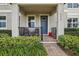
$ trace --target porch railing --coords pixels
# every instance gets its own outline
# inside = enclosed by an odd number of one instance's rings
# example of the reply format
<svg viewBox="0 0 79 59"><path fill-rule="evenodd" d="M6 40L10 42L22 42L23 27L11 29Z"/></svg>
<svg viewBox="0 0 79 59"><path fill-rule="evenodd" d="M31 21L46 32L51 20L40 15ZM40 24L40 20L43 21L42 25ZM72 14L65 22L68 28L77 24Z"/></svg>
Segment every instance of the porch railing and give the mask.
<svg viewBox="0 0 79 59"><path fill-rule="evenodd" d="M41 36L41 40L43 40L43 35L42 30L41 32L42 27L31 28L25 27L19 27L19 35L22 36Z"/></svg>
<svg viewBox="0 0 79 59"><path fill-rule="evenodd" d="M29 28L27 27L19 27L19 35L22 36L41 36L41 40L43 40L43 32L41 31L42 29L42 27ZM56 27L52 27L51 30L51 31L54 35L53 34L53 38L56 38L56 34L57 36L56 31L57 33Z"/></svg>
<svg viewBox="0 0 79 59"><path fill-rule="evenodd" d="M19 35L22 36L31 36L36 35L37 36L41 35L41 28L39 27L33 28L23 27L19 27Z"/></svg>

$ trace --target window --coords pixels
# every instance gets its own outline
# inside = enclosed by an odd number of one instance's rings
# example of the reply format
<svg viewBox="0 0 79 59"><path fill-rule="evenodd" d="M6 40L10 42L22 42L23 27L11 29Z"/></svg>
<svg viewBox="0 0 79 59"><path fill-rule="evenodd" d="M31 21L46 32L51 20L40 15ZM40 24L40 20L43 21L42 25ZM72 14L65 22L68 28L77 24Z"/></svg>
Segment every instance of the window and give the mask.
<svg viewBox="0 0 79 59"><path fill-rule="evenodd" d="M35 20L34 16L29 16L28 19L28 25L30 28L34 28L35 26Z"/></svg>
<svg viewBox="0 0 79 59"><path fill-rule="evenodd" d="M79 4L77 3L68 3L68 8L78 8L79 6Z"/></svg>
<svg viewBox="0 0 79 59"><path fill-rule="evenodd" d="M67 27L69 28L78 27L78 18L70 18L66 21L68 22Z"/></svg>
<svg viewBox="0 0 79 59"><path fill-rule="evenodd" d="M5 28L6 26L6 16L0 16L0 28Z"/></svg>
<svg viewBox="0 0 79 59"><path fill-rule="evenodd" d="M68 8L72 8L72 3L68 3Z"/></svg>
<svg viewBox="0 0 79 59"><path fill-rule="evenodd" d="M73 8L78 8L78 3L73 3Z"/></svg>
<svg viewBox="0 0 79 59"><path fill-rule="evenodd" d="M73 26L72 25L71 23L68 23L68 26L69 28Z"/></svg>

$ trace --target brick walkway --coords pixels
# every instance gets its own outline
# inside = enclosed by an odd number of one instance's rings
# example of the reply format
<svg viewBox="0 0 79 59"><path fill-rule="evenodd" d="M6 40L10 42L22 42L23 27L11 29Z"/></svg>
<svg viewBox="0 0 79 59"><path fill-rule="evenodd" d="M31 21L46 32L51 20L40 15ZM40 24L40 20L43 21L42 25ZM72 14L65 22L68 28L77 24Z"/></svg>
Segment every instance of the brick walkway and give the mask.
<svg viewBox="0 0 79 59"><path fill-rule="evenodd" d="M49 57L50 56L67 56L63 50L55 43L43 43L43 44L47 51Z"/></svg>
<svg viewBox="0 0 79 59"><path fill-rule="evenodd" d="M57 40L52 38L52 37L47 36L43 36L43 42L57 42Z"/></svg>
<svg viewBox="0 0 79 59"><path fill-rule="evenodd" d="M58 41L55 39L52 38L54 37L50 37L45 35L43 37L43 42L42 40L43 44L45 42L53 42L53 43Z"/></svg>
<svg viewBox="0 0 79 59"><path fill-rule="evenodd" d="M57 45L57 40L50 37L48 37L44 36L44 40L42 42L47 51L49 57L50 56L67 56L63 50Z"/></svg>

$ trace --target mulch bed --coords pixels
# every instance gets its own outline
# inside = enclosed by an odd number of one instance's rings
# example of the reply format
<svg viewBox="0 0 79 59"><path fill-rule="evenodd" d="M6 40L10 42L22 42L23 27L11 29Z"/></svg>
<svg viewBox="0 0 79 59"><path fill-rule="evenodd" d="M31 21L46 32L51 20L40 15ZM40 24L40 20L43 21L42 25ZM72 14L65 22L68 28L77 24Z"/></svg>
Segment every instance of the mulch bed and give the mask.
<svg viewBox="0 0 79 59"><path fill-rule="evenodd" d="M57 43L62 50L69 56L77 56L75 52L74 51L69 49L65 49L58 43Z"/></svg>

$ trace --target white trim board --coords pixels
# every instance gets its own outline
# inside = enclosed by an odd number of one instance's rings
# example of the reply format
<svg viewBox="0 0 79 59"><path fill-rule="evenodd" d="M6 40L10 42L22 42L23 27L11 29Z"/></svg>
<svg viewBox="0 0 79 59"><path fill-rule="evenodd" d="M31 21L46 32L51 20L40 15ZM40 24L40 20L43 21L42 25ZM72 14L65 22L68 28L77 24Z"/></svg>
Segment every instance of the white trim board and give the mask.
<svg viewBox="0 0 79 59"><path fill-rule="evenodd" d="M13 12L10 10L0 10L0 12Z"/></svg>

